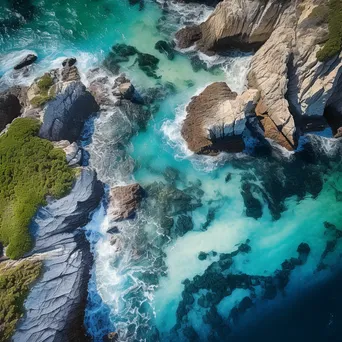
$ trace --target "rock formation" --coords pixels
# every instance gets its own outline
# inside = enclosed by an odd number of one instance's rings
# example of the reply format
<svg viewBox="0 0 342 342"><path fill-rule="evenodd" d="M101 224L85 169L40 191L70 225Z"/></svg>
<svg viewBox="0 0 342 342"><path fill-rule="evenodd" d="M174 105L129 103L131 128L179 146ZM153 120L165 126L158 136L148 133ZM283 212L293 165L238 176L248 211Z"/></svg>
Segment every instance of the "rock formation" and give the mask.
<svg viewBox="0 0 342 342"><path fill-rule="evenodd" d="M19 70L34 63L37 59L38 57L36 55L32 54L28 54L25 58L21 60L18 64L14 66L14 70Z"/></svg>
<svg viewBox="0 0 342 342"><path fill-rule="evenodd" d="M66 140L61 140L63 141L55 142L54 144L55 148L62 148L66 155L66 160L69 166L73 167L82 165L83 149L75 142L74 142L70 144L70 142Z"/></svg>
<svg viewBox="0 0 342 342"><path fill-rule="evenodd" d="M127 219L133 218L138 207L144 195L144 191L140 185L136 183L137 184L133 184L125 186L119 186L111 188L110 193L110 202L108 212L108 214L112 221L121 221Z"/></svg>
<svg viewBox="0 0 342 342"><path fill-rule="evenodd" d="M81 82L77 81L72 81L74 82L64 84L54 99L48 102L44 110L44 116L43 123L40 130L40 136L53 141L64 140L75 141L79 136L85 122L92 114L97 112L99 108L93 96L89 93Z"/></svg>
<svg viewBox="0 0 342 342"><path fill-rule="evenodd" d="M216 82L207 87L200 95L193 97L190 103L187 107L187 116L183 123L182 134L183 138L187 141L189 149L196 153L203 154L215 154L221 151L232 152L240 152L244 150L243 134L246 129L246 122L248 117L253 114L255 106L259 98L258 90L251 90L239 96L230 90L226 83L222 82Z"/></svg>
<svg viewBox="0 0 342 342"><path fill-rule="evenodd" d="M31 254L38 255L43 259L43 273L41 277L33 287L25 302L26 313L19 323L16 332L13 337L13 341L17 342L32 341L40 342L47 341L87 341L83 328L84 311L86 303L89 274L92 263L92 257L89 246L83 231L79 228L87 224L90 219L90 214L98 205L103 194L103 187L101 182L97 181L95 172L85 168L81 174L70 194L62 199L55 201L40 209L33 221L33 228L36 232L36 244Z"/></svg>
<svg viewBox="0 0 342 342"><path fill-rule="evenodd" d="M328 31L327 19L322 16L325 4L306 0L302 2L273 0L267 3L259 1L245 0L241 1L231 0L223 0L216 8L212 15L200 26L185 28L177 33L176 38L180 47L187 47L197 40L196 47L205 53L211 54L234 47L247 48L259 48L252 60L248 77L248 88L259 90L262 103L257 107L257 112L266 137L270 138L290 150L296 148L299 136L304 132L322 129L326 124L324 116L332 127L334 134L342 124L341 114L342 92L342 53L324 62L319 62L316 56L322 45L327 39Z"/></svg>
<svg viewBox="0 0 342 342"><path fill-rule="evenodd" d="M21 114L21 107L20 103L18 99L15 95L6 93L1 95L0 96L0 131L2 131L10 122Z"/></svg>

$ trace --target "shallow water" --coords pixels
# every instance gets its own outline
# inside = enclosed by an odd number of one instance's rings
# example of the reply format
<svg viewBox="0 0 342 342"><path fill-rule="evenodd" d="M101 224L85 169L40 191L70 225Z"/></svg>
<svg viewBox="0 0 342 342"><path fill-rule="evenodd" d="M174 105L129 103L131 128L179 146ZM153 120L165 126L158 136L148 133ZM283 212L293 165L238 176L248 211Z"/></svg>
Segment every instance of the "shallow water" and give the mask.
<svg viewBox="0 0 342 342"><path fill-rule="evenodd" d="M180 133L187 103L209 83L223 79L235 92L243 91L251 55L236 52L224 57L204 59L209 66L219 65L211 70L194 70L189 59L194 53L179 53L172 62L153 48L159 39L169 39L182 24L200 21L210 13L210 9L196 5L172 5L164 13L156 2L146 1L143 11L123 0L83 1L32 1L34 6L33 17L8 32L1 32L0 59L1 83L3 87L19 82L27 84L45 71L58 66L64 56L77 56L84 83L88 84L87 69L100 65L113 44L122 42L159 58L158 79L148 77L131 61L119 65L142 95L146 94L148 88L173 84L173 91L157 101L160 108L154 110L144 130L134 131L119 108L111 108L89 121L82 143L90 156L89 164L97 170L99 178L110 187L138 181L148 193L135 219L118 224L120 246L110 246L110 236L105 232L112 226L106 213L106 198L86 229L95 257L85 322L88 332L98 342L106 333L117 330L122 341L232 341L273 340L277 329L281 332L279 340L302 340L298 322L289 320L289 326L279 324L287 315L271 326L266 324L270 316L285 312L292 306L297 313L295 303L313 288L331 289L330 279L339 274L341 244L338 231L324 227L325 221L340 227L342 216L339 193L342 188L339 143L323 138L310 138L313 151L304 151L300 158L274 150L272 156L254 157L245 153L213 157L197 156L188 151ZM316 324L317 328L303 333L309 340L335 340L331 329L338 325L339 311L327 306L334 316ZM27 76L10 71L14 64L27 51L36 51L40 60ZM258 219L248 216L243 194L246 184L252 185L252 195L260 205ZM311 249L306 262L288 270L282 262L298 256L297 247L305 241ZM240 304L248 295L253 305L244 311ZM333 241L328 253L324 253L328 241ZM125 136L123 147L116 142ZM3 10L1 20L8 19ZM250 246L240 252L240 246ZM319 324L327 329L319 331ZM290 330L294 335L285 335Z"/></svg>

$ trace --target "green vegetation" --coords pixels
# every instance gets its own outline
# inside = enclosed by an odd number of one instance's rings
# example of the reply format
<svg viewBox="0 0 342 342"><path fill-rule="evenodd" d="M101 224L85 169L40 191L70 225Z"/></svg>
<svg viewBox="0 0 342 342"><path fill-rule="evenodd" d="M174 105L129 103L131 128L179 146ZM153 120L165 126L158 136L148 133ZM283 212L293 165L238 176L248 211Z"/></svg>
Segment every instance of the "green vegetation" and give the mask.
<svg viewBox="0 0 342 342"><path fill-rule="evenodd" d="M40 79L37 83L37 85L40 91L41 92L37 95L30 101L33 106L37 107L41 106L53 98L54 98L55 94L51 93L50 89L53 84L53 80L50 74L46 73Z"/></svg>
<svg viewBox="0 0 342 342"><path fill-rule="evenodd" d="M7 247L6 255L13 259L17 259L30 250L32 246L31 238L28 227L33 216L40 205L44 205L46 194L57 198L66 194L71 187L74 177L74 171L67 166L65 155L62 150L54 148L51 142L37 137L40 125L37 120L26 118L21 118L14 121L10 126L7 133L0 137L0 241Z"/></svg>
<svg viewBox="0 0 342 342"><path fill-rule="evenodd" d="M7 265L5 262L0 265L0 342L8 341L11 336L14 332L16 324L23 313L23 303L28 294L30 285L38 278L41 270L41 262L37 261L23 261L11 268L11 264Z"/></svg>
<svg viewBox="0 0 342 342"><path fill-rule="evenodd" d="M329 13L329 8L327 4L323 3L324 4L319 5L314 8L309 16L310 18L314 18L318 20L316 21L319 23L328 23Z"/></svg>
<svg viewBox="0 0 342 342"><path fill-rule="evenodd" d="M330 0L329 3L328 21L329 31L329 37L323 47L318 51L317 55L317 59L322 62L325 61L334 56L342 50L342 0Z"/></svg>

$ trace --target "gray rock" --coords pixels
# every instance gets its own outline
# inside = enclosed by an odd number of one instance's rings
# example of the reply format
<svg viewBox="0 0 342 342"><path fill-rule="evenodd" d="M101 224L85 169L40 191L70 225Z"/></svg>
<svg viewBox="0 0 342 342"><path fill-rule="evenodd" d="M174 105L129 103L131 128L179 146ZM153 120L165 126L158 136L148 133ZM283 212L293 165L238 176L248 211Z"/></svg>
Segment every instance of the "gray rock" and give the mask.
<svg viewBox="0 0 342 342"><path fill-rule="evenodd" d="M64 151L66 154L66 158L69 166L74 166L83 164L82 163L83 152L82 148L80 148L76 142L74 142L68 146L65 149L64 147Z"/></svg>
<svg viewBox="0 0 342 342"><path fill-rule="evenodd" d="M14 70L19 70L34 63L37 59L38 57L36 55L32 54L28 54L25 58L21 60L18 64L14 66Z"/></svg>
<svg viewBox="0 0 342 342"><path fill-rule="evenodd" d="M84 85L80 82L75 81L65 85L55 99L48 102L44 110L44 116L43 123L40 130L40 137L53 141L66 140L72 142L78 139L83 128L84 123L91 115L100 109L91 93L87 91Z"/></svg>
<svg viewBox="0 0 342 342"><path fill-rule="evenodd" d="M101 182L97 181L95 172L85 168L76 182L74 187L69 195L40 209L33 221L33 228L37 229L36 244L32 253L39 254L43 259L43 274L31 290L25 302L26 314L19 322L12 341L19 342L33 341L38 342L53 341L57 342L74 341L87 341L83 329L84 310L86 303L89 274L92 263L92 257L89 246L83 231L78 228L87 224L90 219L90 215L98 205L103 195L103 187Z"/></svg>
<svg viewBox="0 0 342 342"><path fill-rule="evenodd" d="M69 58L65 59L62 63L62 66L65 67L71 67L77 62L76 58Z"/></svg>
<svg viewBox="0 0 342 342"><path fill-rule="evenodd" d="M19 101L17 97L11 94L7 94L3 95L0 95L0 131L1 131L5 128L7 124L11 123L16 117L20 116L21 112L21 106Z"/></svg>

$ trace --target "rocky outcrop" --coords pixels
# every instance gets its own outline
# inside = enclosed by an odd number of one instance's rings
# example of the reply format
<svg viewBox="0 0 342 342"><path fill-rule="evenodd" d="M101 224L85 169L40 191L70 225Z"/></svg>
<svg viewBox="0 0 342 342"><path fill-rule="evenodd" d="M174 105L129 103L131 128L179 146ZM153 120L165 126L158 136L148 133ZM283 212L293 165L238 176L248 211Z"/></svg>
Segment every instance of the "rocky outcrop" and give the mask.
<svg viewBox="0 0 342 342"><path fill-rule="evenodd" d="M99 108L94 98L81 82L77 81L73 81L61 85L61 89L57 90L57 93L54 99L48 102L44 109L43 118L43 123L39 133L41 137L53 141L66 140L73 141L77 140L83 128L84 123L92 114L97 112Z"/></svg>
<svg viewBox="0 0 342 342"><path fill-rule="evenodd" d="M230 90L226 83L222 82L216 82L207 87L200 95L193 97L186 109L187 115L184 121L182 129L182 136L186 141L190 150L199 154L216 154L221 151L232 152L240 152L244 150L243 134L246 129L246 122L248 117L254 113L254 109L259 97L258 91L251 90L239 96Z"/></svg>
<svg viewBox="0 0 342 342"><path fill-rule="evenodd" d="M127 219L133 218L137 210L144 195L144 190L138 183L125 186L119 186L111 188L110 193L110 202L108 210L108 214L112 222L113 221L121 221Z"/></svg>
<svg viewBox="0 0 342 342"><path fill-rule="evenodd" d="M273 0L268 2L248 0L237 1L235 0L225 0L218 4L210 17L195 30L192 26L182 31L182 36L192 36L193 43L197 41L197 45L200 50L209 54L232 47L236 47L244 49L249 49L261 46L270 36L277 24L282 20L282 16L284 12L289 5L289 1Z"/></svg>
<svg viewBox="0 0 342 342"><path fill-rule="evenodd" d="M16 117L20 116L21 112L21 107L20 103L18 99L15 95L6 93L0 95L0 131L1 131L5 128L7 124L11 123Z"/></svg>
<svg viewBox="0 0 342 342"><path fill-rule="evenodd" d="M320 48L320 44L324 41L327 33L327 25L319 22L313 13L316 6L311 2L303 2L300 14L294 6L286 22L275 30L265 44L256 54L253 58L248 78L249 86L260 90L263 103L268 115L292 148L296 147L297 137L304 131L317 129L317 124L323 116L330 99L338 92L337 87L342 69L341 55L323 63L318 61L316 55ZM282 145L289 148L287 143Z"/></svg>
<svg viewBox="0 0 342 342"><path fill-rule="evenodd" d="M66 155L66 160L69 166L73 167L82 165L83 151L83 149L75 142L74 142L70 144L70 142L66 140L61 140L63 141L56 142L54 143L54 147L63 149Z"/></svg>
<svg viewBox="0 0 342 342"><path fill-rule="evenodd" d="M14 70L19 70L34 63L37 59L38 57L36 55L32 54L28 54L25 58L21 60L18 64L14 66Z"/></svg>
<svg viewBox="0 0 342 342"><path fill-rule="evenodd" d="M179 36L185 37L185 46L196 35L197 48L209 54L235 47L261 47L253 57L248 76L248 88L259 90L262 102L258 108L258 115L266 137L275 141L290 150L295 149L300 135L306 132L324 129L328 122L333 129L334 134L342 124L342 113L341 109L342 97L341 93L342 85L342 53L324 62L318 61L316 56L322 45L327 40L328 32L327 18L319 13L324 13L326 4L319 1L274 1L266 2L246 0L241 1L231 0L225 0L218 5L208 20L196 28L196 34L191 35L194 28L186 28L175 35L180 44L182 40Z"/></svg>
<svg viewBox="0 0 342 342"><path fill-rule="evenodd" d="M35 246L32 253L40 256L43 260L43 272L41 277L31 290L25 302L26 313L19 323L16 332L13 337L14 342L34 341L38 342L49 341L86 341L83 325L84 313L87 295L89 272L92 265L92 257L88 243L81 228L90 220L90 214L98 205L103 194L103 186L96 178L95 172L84 168L70 194L62 199L55 201L40 209L33 221L33 230L37 232Z"/></svg>

